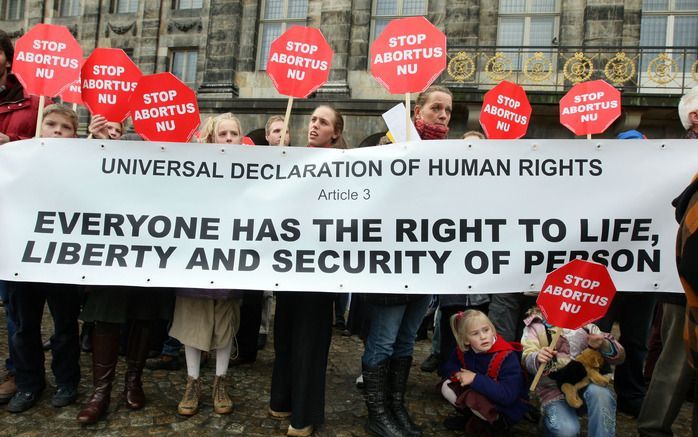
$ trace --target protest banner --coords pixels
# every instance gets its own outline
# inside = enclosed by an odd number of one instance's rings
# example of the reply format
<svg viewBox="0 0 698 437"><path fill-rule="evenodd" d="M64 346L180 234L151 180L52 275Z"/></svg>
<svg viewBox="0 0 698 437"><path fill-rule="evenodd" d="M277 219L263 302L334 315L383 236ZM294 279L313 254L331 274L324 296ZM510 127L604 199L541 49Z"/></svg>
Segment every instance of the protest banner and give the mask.
<svg viewBox="0 0 698 437"><path fill-rule="evenodd" d="M540 290L547 273L578 257L607 265L619 289L678 293L681 289L675 265L674 248L677 226L671 201L693 177L698 151L693 140L649 140L638 142L618 140L532 140L472 142L468 147L460 140L445 140L428 147L418 141L352 150L256 147L213 144L163 143L69 139L38 139L6 144L0 151L0 279L13 280L168 287L357 292L428 293L490 293Z"/></svg>
<svg viewBox="0 0 698 437"><path fill-rule="evenodd" d="M15 52L12 64L12 70L26 91L31 94L40 96L36 132L37 137L40 133L43 110L46 96L51 97L59 95L62 89L79 78L79 71L83 58L83 52L81 47L66 27L48 24L37 24L24 35L18 39L15 45Z"/></svg>
<svg viewBox="0 0 698 437"><path fill-rule="evenodd" d="M549 345L554 348L561 335L563 328L573 330L579 329L603 317L609 309L616 291L615 286L606 268L600 264L576 259L552 272L548 275L537 299L537 303L547 323L557 328ZM540 366L531 385L530 390L534 390L544 371L545 366Z"/></svg>
<svg viewBox="0 0 698 437"><path fill-rule="evenodd" d="M480 117L480 123L488 139L517 139L523 137L526 133L532 110L523 87L508 81L503 81L485 94Z"/></svg>
<svg viewBox="0 0 698 437"><path fill-rule="evenodd" d="M409 126L410 120L410 93L418 93L427 89L446 67L446 36L425 18L420 16L392 20L371 45L371 72L375 79L393 94L405 94L406 124L407 141L417 138L411 138Z"/></svg>
<svg viewBox="0 0 698 437"><path fill-rule="evenodd" d="M82 91L83 99L91 114L104 116L108 122L121 122L128 117L129 110L129 100L138 83L142 76L142 72L138 68L123 50L111 48L96 48L86 61L81 70Z"/></svg>
<svg viewBox="0 0 698 437"><path fill-rule="evenodd" d="M618 90L603 80L577 83L560 101L560 123L566 127L576 135L586 135L588 139L593 134L603 133L621 114L621 96Z"/></svg>
<svg viewBox="0 0 698 437"><path fill-rule="evenodd" d="M266 70L276 89L280 94L289 96L281 136L282 146L285 140L290 120L293 98L305 98L325 83L328 79L333 55L333 51L319 29L301 26L293 26L272 42L269 53Z"/></svg>
<svg viewBox="0 0 698 437"><path fill-rule="evenodd" d="M165 72L142 77L129 99L129 106L135 131L149 141L186 142L190 140L200 123L199 111L196 95L193 91L171 73Z"/></svg>

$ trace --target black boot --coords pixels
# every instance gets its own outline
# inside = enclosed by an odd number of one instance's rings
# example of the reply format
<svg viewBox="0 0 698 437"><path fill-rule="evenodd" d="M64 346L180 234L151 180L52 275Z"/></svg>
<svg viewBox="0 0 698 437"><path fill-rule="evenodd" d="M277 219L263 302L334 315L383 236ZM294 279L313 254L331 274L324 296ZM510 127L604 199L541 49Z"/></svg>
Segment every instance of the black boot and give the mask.
<svg viewBox="0 0 698 437"><path fill-rule="evenodd" d="M132 322L129 332L126 357L127 369L125 377L125 395L126 405L129 409L136 410L145 407L145 395L143 390L141 377L149 349L152 330L152 322L137 320Z"/></svg>
<svg viewBox="0 0 698 437"><path fill-rule="evenodd" d="M388 382L388 403L390 411L398 424L405 434L411 437L418 437L422 436L422 431L412 420L409 415L405 406L404 400L406 388L412 362L412 357L391 358L389 363Z"/></svg>
<svg viewBox="0 0 698 437"><path fill-rule="evenodd" d="M362 373L364 380L364 395L368 411L368 419L367 430L381 437L403 437L404 433L395 421L388 409L386 404L388 365L388 360L381 362L377 367L372 367L362 364Z"/></svg>

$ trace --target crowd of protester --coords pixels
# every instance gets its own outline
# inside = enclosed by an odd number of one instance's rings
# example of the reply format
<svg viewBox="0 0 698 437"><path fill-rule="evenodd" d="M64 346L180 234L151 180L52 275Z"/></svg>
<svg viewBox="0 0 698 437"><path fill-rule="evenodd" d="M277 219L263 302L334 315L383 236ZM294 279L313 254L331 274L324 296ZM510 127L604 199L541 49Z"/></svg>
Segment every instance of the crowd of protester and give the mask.
<svg viewBox="0 0 698 437"><path fill-rule="evenodd" d="M414 343L422 326L434 327L432 354L420 366L423 372L438 371L444 401L454 405L454 415L444 420L444 426L472 436L507 435L516 422L540 418L541 433L551 436L580 435L579 413L587 414L589 436L615 436L616 409L636 417L640 436L667 436L692 381L698 348L698 272L695 246L697 224L698 180L674 201L679 229L677 263L687 294L619 292L606 318L576 330L564 330L557 344L551 344L553 330L535 306L535 298L525 293L440 295L410 294L286 292L274 293L250 290L165 289L16 282L1 282L0 291L6 314L9 352L0 398L10 413L21 413L36 405L45 386L44 347L51 350L56 389L50 401L57 409L78 401L80 349L91 352L93 389L76 417L81 424L95 424L107 415L120 350L126 356L125 401L129 409L142 409L146 402L142 381L144 367L174 371L181 369L180 352L183 346L187 379L176 413L185 417L198 413L201 394L201 361L215 359L215 376L211 383L214 413L227 414L233 410L226 383L228 366L255 363L258 348L264 347L271 326L272 298L276 300L273 324L274 365L267 411L270 417L289 421L287 436L310 436L325 418L325 378L333 326L365 341L358 384L363 389L368 414L366 429L378 436L391 437L424 435L410 416L405 397L413 362ZM36 131L38 100L26 94L11 71L12 43L6 34L0 30L0 144L34 137ZM453 101L449 89L434 85L416 97L413 121L422 140L447 139ZM343 116L329 104L314 109L307 126L307 147L345 149ZM572 400L559 382L574 372L574 360L589 353L599 357L603 371L616 373L613 385L606 377L594 379ZM239 119L229 112L207 119L197 136L200 143L241 144L244 133ZM77 138L78 118L72 108L52 103L43 110L40 137ZM698 89L683 96L678 110L688 138L698 137ZM126 131L124 124L111 122L94 113L87 129L93 138L118 141ZM272 146L287 146L291 140L281 116L271 116L265 126L266 141ZM41 339L41 321L46 304L53 319L53 334L45 346ZM168 326L157 357L146 359L158 326ZM530 378L543 366L543 376L532 395L528 390ZM461 136L466 139L484 139L480 132L470 131ZM625 140L644 137L634 131L618 135ZM609 332L616 321L621 333L617 341ZM683 331L689 348L684 350Z"/></svg>

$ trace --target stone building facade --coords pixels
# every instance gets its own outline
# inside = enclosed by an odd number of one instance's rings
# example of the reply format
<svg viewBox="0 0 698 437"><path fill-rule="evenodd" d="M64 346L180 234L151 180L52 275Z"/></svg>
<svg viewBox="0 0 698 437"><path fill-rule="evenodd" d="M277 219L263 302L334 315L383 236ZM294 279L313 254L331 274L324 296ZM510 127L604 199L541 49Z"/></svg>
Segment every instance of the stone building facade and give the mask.
<svg viewBox="0 0 698 437"><path fill-rule="evenodd" d="M330 102L345 115L347 139L354 146L374 144L386 129L379 115L404 97L389 94L372 77L368 68L370 42L390 18L422 14L448 35L449 66L438 82L451 88L455 97L450 136L457 137L464 131L478 127L478 116L484 93L502 79L520 83L526 89L534 109L528 136L532 138L570 138L574 136L558 123L558 101L573 84L581 80L604 79L620 88L623 96L623 115L603 136L610 137L619 131L636 127L652 138L681 136L682 129L675 112L679 96L698 82L698 65L695 50L698 45L698 34L691 29L694 19L698 30L698 1L584 0L170 0L160 2L140 0L0 0L0 28L17 38L38 22L66 25L82 45L86 56L97 46L124 48L145 74L171 70L197 91L202 116L230 111L240 116L245 131L257 138L268 115L283 114L287 100L276 92L264 69L264 50L273 36L294 23L320 28L335 52L329 82L307 99L295 100L292 121L293 144L303 144L308 115L319 103Z"/></svg>

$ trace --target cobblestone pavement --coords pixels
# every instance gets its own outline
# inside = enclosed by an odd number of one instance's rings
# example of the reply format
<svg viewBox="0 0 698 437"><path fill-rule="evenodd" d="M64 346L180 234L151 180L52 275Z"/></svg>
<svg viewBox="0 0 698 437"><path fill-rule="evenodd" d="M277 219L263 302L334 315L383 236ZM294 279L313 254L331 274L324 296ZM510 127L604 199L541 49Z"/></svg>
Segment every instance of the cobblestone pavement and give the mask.
<svg viewBox="0 0 698 437"><path fill-rule="evenodd" d="M273 360L273 348L271 342L260 353L256 362L233 368L229 371L229 392L233 398L235 410L231 415L219 415L212 412L211 387L214 371L213 363L202 370L204 403L198 415L188 419L176 416L176 408L182 394L186 379L186 369L172 372L144 370L144 387L148 401L146 408L139 411L131 411L125 408L122 395L123 387L124 363L121 356L110 409L107 418L96 425L80 426L75 419L79 409L78 404L59 409L52 408L49 403L54 389L52 376L48 376L48 386L37 406L22 414L12 414L0 409L0 436L22 436L77 435L94 436L197 435L281 436L285 434L289 422L268 417L267 410ZM333 337L327 374L326 422L314 434L319 437L368 436L363 427L366 416L366 409L360 393L353 384L360 368L361 342L355 337L344 337L336 330ZM418 365L429 353L430 342L422 341L417 343L407 399L413 417L425 430L424 436L457 436L458 433L445 430L440 424L452 411L436 390L437 376L419 371ZM90 354L83 353L81 359L82 377L79 402L83 402L90 393L91 383ZM675 436L690 436L690 404L686 403L674 427ZM618 436L636 436L634 419L619 413L618 418ZM512 435L525 437L541 435L536 425L528 422L516 426ZM4 311L0 311L0 357L7 357L6 329ZM50 336L50 317L45 316L44 339ZM50 353L47 353L47 369L49 369Z"/></svg>

